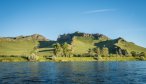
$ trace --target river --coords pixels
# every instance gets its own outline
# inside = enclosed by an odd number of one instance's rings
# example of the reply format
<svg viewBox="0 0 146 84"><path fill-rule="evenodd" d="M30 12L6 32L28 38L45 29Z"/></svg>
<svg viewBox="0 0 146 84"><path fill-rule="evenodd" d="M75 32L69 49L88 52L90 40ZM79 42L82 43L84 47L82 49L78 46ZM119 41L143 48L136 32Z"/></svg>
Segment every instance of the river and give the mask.
<svg viewBox="0 0 146 84"><path fill-rule="evenodd" d="M0 65L0 84L145 84L146 82L146 62L144 61L133 61L129 62L1 62Z"/></svg>

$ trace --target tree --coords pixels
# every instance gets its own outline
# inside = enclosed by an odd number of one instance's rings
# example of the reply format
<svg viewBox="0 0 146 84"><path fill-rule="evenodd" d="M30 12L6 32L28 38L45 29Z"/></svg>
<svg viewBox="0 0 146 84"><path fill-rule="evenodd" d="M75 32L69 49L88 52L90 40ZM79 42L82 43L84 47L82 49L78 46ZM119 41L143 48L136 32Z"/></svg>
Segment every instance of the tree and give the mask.
<svg viewBox="0 0 146 84"><path fill-rule="evenodd" d="M28 55L28 60L31 61L37 61L38 60L38 56L34 53L32 53L29 57Z"/></svg>
<svg viewBox="0 0 146 84"><path fill-rule="evenodd" d="M28 55L28 60L31 61L37 61L38 59L38 55L37 55L39 51L39 47L40 45L37 41L33 40L34 44L35 44L31 52L30 53L29 57Z"/></svg>
<svg viewBox="0 0 146 84"><path fill-rule="evenodd" d="M66 41L62 46L63 51L63 55L66 57L70 57L71 56L71 52L72 50L73 49L69 48L70 47L68 43L67 45Z"/></svg>
<svg viewBox="0 0 146 84"><path fill-rule="evenodd" d="M31 56L32 53L37 54L39 50L40 43L37 41L33 39L34 40L32 40L34 45L33 49L29 52Z"/></svg>
<svg viewBox="0 0 146 84"><path fill-rule="evenodd" d="M63 52L63 54L66 58L67 56L67 52L68 44L65 42L62 46Z"/></svg>
<svg viewBox="0 0 146 84"><path fill-rule="evenodd" d="M62 49L60 44L58 43L57 42L54 46L54 52L55 56L57 56L61 55Z"/></svg>
<svg viewBox="0 0 146 84"><path fill-rule="evenodd" d="M119 48L119 51L118 49L119 53L118 51L119 55L122 56L123 55L122 51L123 50Z"/></svg>
<svg viewBox="0 0 146 84"><path fill-rule="evenodd" d="M35 46L33 49L32 53L33 53L37 54L39 50L38 46Z"/></svg>
<svg viewBox="0 0 146 84"><path fill-rule="evenodd" d="M92 50L93 49L89 49L88 52L89 56L91 56Z"/></svg>
<svg viewBox="0 0 146 84"><path fill-rule="evenodd" d="M127 50L125 49L123 49L122 52L124 56L129 56L129 54Z"/></svg>
<svg viewBox="0 0 146 84"><path fill-rule="evenodd" d="M116 56L120 56L119 55L118 49L119 49L116 45L115 47L115 52Z"/></svg>
<svg viewBox="0 0 146 84"><path fill-rule="evenodd" d="M96 47L97 48L93 48L94 54L95 52L97 56L101 55L101 53L100 48Z"/></svg>
<svg viewBox="0 0 146 84"><path fill-rule="evenodd" d="M140 60L145 60L145 56L146 56L144 52L140 52L142 53L139 53Z"/></svg>
<svg viewBox="0 0 146 84"><path fill-rule="evenodd" d="M137 56L137 53L134 51L132 51L131 54L133 56Z"/></svg>
<svg viewBox="0 0 146 84"><path fill-rule="evenodd" d="M101 51L101 54L104 56L109 56L109 51L107 47L103 47Z"/></svg>
<svg viewBox="0 0 146 84"><path fill-rule="evenodd" d="M138 54L140 55L138 56L142 56L145 57L146 56L144 52L142 52Z"/></svg>

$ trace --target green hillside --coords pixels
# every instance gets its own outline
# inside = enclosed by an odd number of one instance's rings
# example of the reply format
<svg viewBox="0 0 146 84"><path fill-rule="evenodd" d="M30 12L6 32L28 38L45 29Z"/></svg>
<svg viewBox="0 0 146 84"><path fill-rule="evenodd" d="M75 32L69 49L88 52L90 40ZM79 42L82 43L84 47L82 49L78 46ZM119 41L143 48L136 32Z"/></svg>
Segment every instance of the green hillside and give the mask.
<svg viewBox="0 0 146 84"><path fill-rule="evenodd" d="M88 49L96 47L93 45L94 40L91 38L86 38L78 37L74 37L74 38L71 44L73 51L74 54L81 54L89 52L88 51Z"/></svg>
<svg viewBox="0 0 146 84"><path fill-rule="evenodd" d="M52 50L50 53L50 48L52 48L52 43L53 45L54 41L48 41L44 36L37 34L32 34L34 35L26 36L10 37L6 37L0 38L0 55L9 56L13 55L16 56L30 56L30 55L36 46L40 49L38 49L39 52L37 53L41 56L45 55L45 56L50 54L51 52L52 54Z"/></svg>
<svg viewBox="0 0 146 84"><path fill-rule="evenodd" d="M94 47L99 47L101 50L103 47L107 47L109 49L109 53L114 54L116 54L120 52L119 50L123 51L127 51L129 53L133 52L131 51L140 52L146 52L146 48L139 46L131 42L129 42L120 37L116 39L111 39L104 35L100 34L92 34L77 32L70 34L64 34L59 36L58 41L58 42L62 44L63 43L67 42L68 43L72 46L73 53L76 54L81 54L88 53L88 50L91 49L96 48Z"/></svg>
<svg viewBox="0 0 146 84"><path fill-rule="evenodd" d="M4 40L0 40L0 55L25 55L23 56L27 55L31 54L30 53L33 49L38 43L37 41L33 40L6 40L2 39Z"/></svg>
<svg viewBox="0 0 146 84"><path fill-rule="evenodd" d="M58 43L62 44L66 42L66 43L70 44L72 50L72 54L84 54L88 53L88 50L91 49L98 47L98 48L102 49L103 47L107 47L109 51L110 54L115 54L119 53L119 50L126 51L129 53L133 51L138 52L146 52L146 48L144 48L135 44L131 42L129 42L123 39L124 38L111 39L108 37L102 34L97 34L99 33L93 34L79 32L75 32L73 33L60 35L58 39L57 37L57 41L51 41L47 40L44 36L37 34L32 35L28 36L9 37L6 37L0 38L0 55L9 55L28 56L33 51L34 47L38 46L38 56L52 56L53 54L53 49L54 51L53 45L58 42Z"/></svg>
<svg viewBox="0 0 146 84"><path fill-rule="evenodd" d="M81 54L88 53L88 50L96 47L95 44L96 43L102 42L108 39L99 39L101 40L97 39L96 39L92 37L85 37L79 36L75 36L72 41L71 44L73 49L73 53L77 54Z"/></svg>
<svg viewBox="0 0 146 84"><path fill-rule="evenodd" d="M122 38L116 38L118 39L109 40L98 43L95 44L96 46L102 48L103 46L108 47L108 48L111 54L112 53L116 53L116 48L118 48L126 50L130 53L131 51L140 52L146 52L146 48L139 46L131 42L129 42L125 40Z"/></svg>
<svg viewBox="0 0 146 84"><path fill-rule="evenodd" d="M38 55L41 56L53 56L53 48L54 50L53 45L54 44L56 43L56 41L39 41L39 50Z"/></svg>
<svg viewBox="0 0 146 84"><path fill-rule="evenodd" d="M142 52L146 52L146 48L139 46L131 42L128 42L124 40L120 40L114 45L116 45L122 49L127 49L130 53L131 51Z"/></svg>
<svg viewBox="0 0 146 84"><path fill-rule="evenodd" d="M73 53L76 54L81 54L88 53L88 50L96 47L95 44L96 43L97 43L109 40L109 39L111 39L106 36L101 34L95 33L97 34L92 34L79 32L75 32L73 33L60 35L58 39L57 38L57 42L61 43L61 44L66 42L70 44L72 47Z"/></svg>

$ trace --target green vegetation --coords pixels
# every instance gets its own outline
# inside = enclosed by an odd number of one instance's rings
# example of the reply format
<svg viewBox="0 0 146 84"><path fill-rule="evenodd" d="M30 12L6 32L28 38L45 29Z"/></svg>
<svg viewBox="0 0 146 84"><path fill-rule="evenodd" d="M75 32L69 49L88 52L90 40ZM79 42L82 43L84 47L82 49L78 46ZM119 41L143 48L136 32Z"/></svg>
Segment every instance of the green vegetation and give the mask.
<svg viewBox="0 0 146 84"><path fill-rule="evenodd" d="M109 52L108 48L104 47L103 47L101 51L101 55L104 56L109 56Z"/></svg>
<svg viewBox="0 0 146 84"><path fill-rule="evenodd" d="M99 59L97 59L93 57L56 57L55 59L51 59L51 57L38 57L37 61L40 62L48 62L46 61L51 62L49 61L61 62L76 61L135 61L146 60L146 58L135 57L131 56L129 57L125 57L115 56L111 57L105 56L107 57L102 57ZM2 57L4 56L0 56L0 62L27 62L30 60L26 57L20 56L10 56L4 57L6 56Z"/></svg>
<svg viewBox="0 0 146 84"><path fill-rule="evenodd" d="M104 35L100 34L91 34L78 32L74 32L76 33L66 34L60 35L57 41L50 41L48 40L44 37L42 35L36 34L29 36L8 37L0 38L0 61L2 62L6 62L13 61L11 62L26 61L119 61L138 60L145 60L146 56L146 49L131 42L128 42L122 38L121 37L116 39L111 39Z"/></svg>
<svg viewBox="0 0 146 84"><path fill-rule="evenodd" d="M46 58L48 57L42 57L38 56L36 59L36 57L22 56L0 56L0 62L23 62L36 61L40 62L45 61L51 61L53 60Z"/></svg>
<svg viewBox="0 0 146 84"><path fill-rule="evenodd" d="M28 61L26 57L20 56L0 56L0 62L24 62Z"/></svg>
<svg viewBox="0 0 146 84"><path fill-rule="evenodd" d="M54 45L54 55L57 57L61 57L59 56L64 57L70 57L71 55L71 51L72 51L69 45L70 44L65 43L61 45L62 44L57 43L55 44Z"/></svg>
<svg viewBox="0 0 146 84"><path fill-rule="evenodd" d="M38 42L34 40L8 40L2 39L4 40L0 40L0 55L9 55L7 56L12 55L18 55L16 56L20 55L19 56L25 55L29 55L35 46L38 45Z"/></svg>
<svg viewBox="0 0 146 84"><path fill-rule="evenodd" d="M131 56L127 57L116 56L112 57L102 57L102 59L98 61L137 61L142 60L138 57L133 57ZM146 60L145 58L144 60Z"/></svg>
<svg viewBox="0 0 146 84"><path fill-rule="evenodd" d="M87 53L89 49L95 48L97 46L94 46L92 42L94 41L91 41L91 39L84 42L85 38L83 41L83 39L79 39L82 37L77 38L75 37L72 42L71 45L72 45L73 53L76 54L80 54Z"/></svg>
<svg viewBox="0 0 146 84"><path fill-rule="evenodd" d="M92 57L58 57L54 60L57 62L61 62L72 61L98 61Z"/></svg>

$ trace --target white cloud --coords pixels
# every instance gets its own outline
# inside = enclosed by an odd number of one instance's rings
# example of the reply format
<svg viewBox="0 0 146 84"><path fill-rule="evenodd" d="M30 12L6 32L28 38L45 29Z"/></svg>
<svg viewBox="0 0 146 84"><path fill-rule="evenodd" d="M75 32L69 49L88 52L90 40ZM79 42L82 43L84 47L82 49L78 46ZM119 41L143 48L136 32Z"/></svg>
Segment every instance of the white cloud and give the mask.
<svg viewBox="0 0 146 84"><path fill-rule="evenodd" d="M84 14L88 14L99 13L108 12L117 11L114 9L98 9L96 10L92 10L84 12Z"/></svg>

